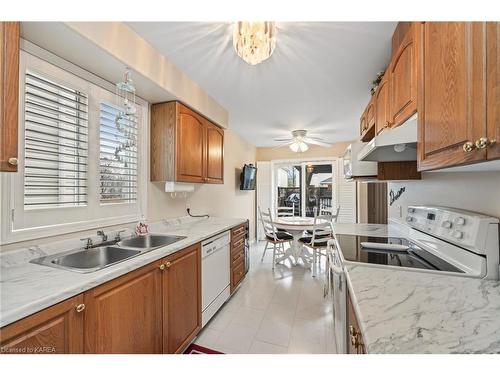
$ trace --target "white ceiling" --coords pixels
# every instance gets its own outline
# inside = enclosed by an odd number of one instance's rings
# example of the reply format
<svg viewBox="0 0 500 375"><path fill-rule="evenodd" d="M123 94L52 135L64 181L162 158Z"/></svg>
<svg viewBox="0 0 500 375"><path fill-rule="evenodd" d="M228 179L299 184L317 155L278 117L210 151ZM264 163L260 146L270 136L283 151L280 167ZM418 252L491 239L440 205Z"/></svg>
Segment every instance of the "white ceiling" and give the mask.
<svg viewBox="0 0 500 375"><path fill-rule="evenodd" d="M133 29L195 81L229 111L229 126L246 139L257 146L274 146L273 138L287 136L293 129L306 129L312 135L324 137L329 142L352 140L358 136L360 115L369 99L370 83L378 71L383 70L390 59L391 38L396 22L361 22L357 23L335 22L306 22L278 23L277 46L271 58L255 66L248 65L235 54L232 44L232 23L154 22L135 22L129 24Z"/></svg>

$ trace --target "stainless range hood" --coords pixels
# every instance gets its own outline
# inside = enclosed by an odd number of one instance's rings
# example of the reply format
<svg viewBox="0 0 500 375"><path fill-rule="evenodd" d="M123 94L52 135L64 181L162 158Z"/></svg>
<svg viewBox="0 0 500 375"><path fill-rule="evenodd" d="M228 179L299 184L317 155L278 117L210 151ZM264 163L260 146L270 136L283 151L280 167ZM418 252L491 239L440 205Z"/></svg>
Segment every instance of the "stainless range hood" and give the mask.
<svg viewBox="0 0 500 375"><path fill-rule="evenodd" d="M390 162L392 161L415 161L417 158L417 114L415 114L403 124L393 129L384 130L378 135L373 138L358 154L358 161L364 161Z"/></svg>

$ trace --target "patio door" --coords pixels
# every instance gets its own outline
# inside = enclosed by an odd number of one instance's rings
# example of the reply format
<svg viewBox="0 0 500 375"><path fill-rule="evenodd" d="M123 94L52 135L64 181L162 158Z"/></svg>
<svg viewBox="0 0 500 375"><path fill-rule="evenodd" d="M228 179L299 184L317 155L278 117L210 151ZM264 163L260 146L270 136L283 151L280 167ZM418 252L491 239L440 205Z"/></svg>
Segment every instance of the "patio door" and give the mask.
<svg viewBox="0 0 500 375"><path fill-rule="evenodd" d="M277 207L294 207L294 216L301 216L314 217L314 206L319 210L332 208L334 200L334 161L307 161L295 163L275 163L274 175L275 213Z"/></svg>

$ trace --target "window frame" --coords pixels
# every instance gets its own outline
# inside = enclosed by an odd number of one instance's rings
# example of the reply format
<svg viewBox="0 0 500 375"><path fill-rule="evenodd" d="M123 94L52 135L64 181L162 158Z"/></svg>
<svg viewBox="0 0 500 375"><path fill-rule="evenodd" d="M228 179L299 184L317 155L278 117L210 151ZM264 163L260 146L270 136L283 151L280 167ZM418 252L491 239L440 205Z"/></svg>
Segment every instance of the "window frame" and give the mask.
<svg viewBox="0 0 500 375"><path fill-rule="evenodd" d="M149 104L140 98L136 100L139 112L137 155L137 201L133 203L101 203L98 184L100 176L99 156L100 152L100 102L105 101L114 103L115 94L114 85L87 72L83 77L81 69L66 61L56 57L46 59L48 52L44 51L43 59L22 49L20 53L19 88L19 128L18 141L20 158L18 172L13 174L0 174L1 223L0 244L6 244L98 228L99 227L131 223L145 218L147 203L147 186L148 128ZM70 81L69 85L77 88L88 94L88 135L87 202L87 206L62 207L32 210L28 214L24 209L24 184L25 126L24 119L25 77L27 69L61 83ZM53 215L59 219L47 224L48 215Z"/></svg>

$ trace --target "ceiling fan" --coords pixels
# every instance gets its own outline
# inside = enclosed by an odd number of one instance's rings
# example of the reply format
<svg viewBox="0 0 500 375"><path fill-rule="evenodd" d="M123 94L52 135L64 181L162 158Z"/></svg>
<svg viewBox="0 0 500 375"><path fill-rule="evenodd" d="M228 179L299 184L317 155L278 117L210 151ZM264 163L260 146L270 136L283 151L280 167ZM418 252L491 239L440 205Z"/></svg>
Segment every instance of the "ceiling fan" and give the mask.
<svg viewBox="0 0 500 375"><path fill-rule="evenodd" d="M331 144L318 137L307 136L307 130L292 130L292 138L283 138L273 139L277 142L281 142L281 144L274 148L279 148L287 146L294 152L306 152L309 148L309 144L318 145L324 147L330 147Z"/></svg>

